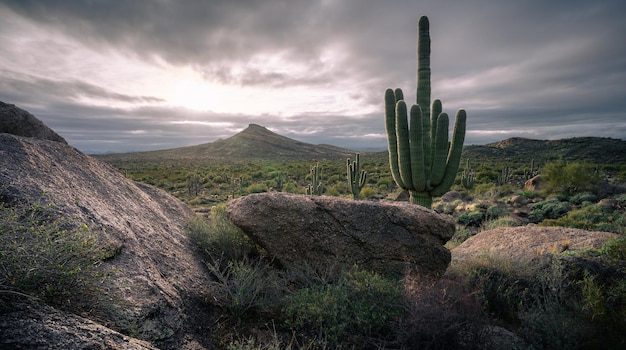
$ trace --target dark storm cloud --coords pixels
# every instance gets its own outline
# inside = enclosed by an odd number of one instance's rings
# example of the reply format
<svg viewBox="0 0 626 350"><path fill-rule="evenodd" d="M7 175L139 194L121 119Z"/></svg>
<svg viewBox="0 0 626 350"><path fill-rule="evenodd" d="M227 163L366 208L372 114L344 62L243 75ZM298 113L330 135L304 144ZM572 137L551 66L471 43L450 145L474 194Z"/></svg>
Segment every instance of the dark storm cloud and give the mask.
<svg viewBox="0 0 626 350"><path fill-rule="evenodd" d="M313 143L329 143L354 147L385 146L382 99L386 87L402 87L409 102L415 99L415 61L417 18L426 14L431 21L433 98L442 98L445 111L453 115L458 108L468 109L468 143L486 143L513 136L552 138L593 135L626 138L626 89L626 45L622 44L626 30L626 3L621 0L552 2L542 0L498 1L483 0L459 1L292 0L132 1L4 0L0 5L0 17L17 16L97 51L112 51L150 63L163 61L175 66L190 66L207 79L225 84L285 90L286 97L291 87L332 89L346 81L354 89L335 93L361 105L342 107L344 111L362 111L343 114L336 110L319 114L304 110L295 112L288 118L263 115L223 114L162 107L160 97L128 94L76 78L51 77L0 70L0 99L33 107L72 143L105 150L141 149L174 147L190 142L207 142L256 122L284 135ZM134 106L111 108L84 105L79 98L94 98L125 103ZM102 143L96 146L87 142L95 136L77 126L79 120L86 130L98 130ZM271 59L280 59L271 66L262 64ZM230 125L220 129L214 125Z"/></svg>
<svg viewBox="0 0 626 350"><path fill-rule="evenodd" d="M242 1L221 0L203 1L186 0L178 1L110 1L106 0L80 1L51 0L43 2L35 0L4 1L6 5L19 14L56 29L85 43L96 46L103 44L147 57L158 55L171 62L194 64L205 61L234 60L243 59L253 53L289 49L296 53L304 53L316 50L315 34L310 31L320 20L317 2L308 0ZM294 38L310 38L305 41L294 41Z"/></svg>
<svg viewBox="0 0 626 350"><path fill-rule="evenodd" d="M161 98L146 96L133 96L119 93L105 89L105 88L77 80L70 80L62 81L49 79L28 75L4 71L0 70L0 76L2 76L2 80L0 80L0 91L11 91L18 96L29 96L28 101L39 96L45 96L46 99L53 100L64 100L82 98L93 98L110 100L119 102L134 103L153 103L164 102Z"/></svg>

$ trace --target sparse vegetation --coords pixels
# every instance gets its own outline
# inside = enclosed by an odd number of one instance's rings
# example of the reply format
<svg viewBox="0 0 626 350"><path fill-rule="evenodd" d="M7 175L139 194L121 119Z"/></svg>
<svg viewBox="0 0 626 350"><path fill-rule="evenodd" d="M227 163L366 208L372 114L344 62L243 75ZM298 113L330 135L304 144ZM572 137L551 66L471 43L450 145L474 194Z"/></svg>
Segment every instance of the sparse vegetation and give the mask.
<svg viewBox="0 0 626 350"><path fill-rule="evenodd" d="M424 348L463 348L463 344L479 344L486 338L484 325L499 325L511 330L538 349L568 346L575 349L622 347L624 330L624 238L608 242L602 249L575 254L567 250L534 266L521 266L487 257L454 268L439 280L431 280L423 276L409 276L403 281L388 280L361 270L342 271L332 267L304 267L299 271L282 269L224 217L224 205L229 199L261 190L304 194L306 186L311 183L310 160L271 160L235 161L194 162L125 163L128 176L141 181L150 181L178 196L209 217L198 216L189 223L189 231L204 252L209 271L213 271L214 304L222 312L213 335L218 348L237 349ZM549 190L524 187L530 162L534 173L546 174L545 166L560 160L534 149L515 155L497 153L516 147L517 142L531 148L538 143L515 140L499 146L466 147L464 157L472 162L474 186L463 186L461 173L457 175L452 189L460 193L449 202L434 201L433 209L456 217L458 231L446 247L453 248L482 230L533 223L609 231L623 235L626 231L626 199L622 174L626 164L605 164L601 155L588 158L598 181L594 187L562 187ZM349 273L357 274L364 280L381 278L380 283L394 286L400 294L389 309L400 306L400 317L381 326L388 330L383 336L374 332L352 332L337 343L336 330L354 327L341 320L340 308L332 317L305 300L318 300L317 304L334 305L333 301L352 299ZM371 153L360 160L368 170L368 178L360 193L362 199L394 199L400 191L392 177L386 153ZM346 177L346 163L344 159L317 160L324 171L325 194L348 197L351 193ZM200 185L197 197L190 198L187 181L191 173L198 174ZM573 154L564 147L574 147L583 155L583 143L558 143L560 154ZM509 168L509 182L498 187L498 175L505 166ZM564 165L579 162L571 156L562 156Z"/></svg>
<svg viewBox="0 0 626 350"><path fill-rule="evenodd" d="M306 266L293 270L281 269L259 249L242 255L233 253L231 260L221 253L240 245L241 237L227 225L217 223L225 219L222 210L216 209L210 219L195 218L189 226L189 233L200 246L207 247L206 263L214 277L212 284L215 295L214 304L223 311L216 329L216 346L224 348L275 349L326 349L345 348L376 349L388 347L409 348L416 346L437 346L444 343L450 349L462 344L459 338L450 336L461 329L471 337L479 338L479 323L474 323L476 329L466 327L470 320L477 321L483 317L475 311L479 304L470 295L459 292L462 286L455 287L456 294L449 294L448 287L429 277L412 274L403 281L393 280L359 268L344 269L336 266Z"/></svg>
<svg viewBox="0 0 626 350"><path fill-rule="evenodd" d="M114 253L98 248L96 236L86 224L77 224L57 215L54 202L44 197L32 203L14 203L10 206L0 202L0 302L3 298L26 297L39 298L50 304L62 307L72 307L78 309L87 305L97 298L97 271L94 266L99 261L107 258Z"/></svg>

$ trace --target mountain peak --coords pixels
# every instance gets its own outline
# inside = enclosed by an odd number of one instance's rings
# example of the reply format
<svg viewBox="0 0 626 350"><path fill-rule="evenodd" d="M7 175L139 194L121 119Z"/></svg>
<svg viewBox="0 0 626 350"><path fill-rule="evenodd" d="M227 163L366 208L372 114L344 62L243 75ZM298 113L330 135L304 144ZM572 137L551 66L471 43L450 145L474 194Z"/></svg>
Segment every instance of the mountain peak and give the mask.
<svg viewBox="0 0 626 350"><path fill-rule="evenodd" d="M265 135L268 134L276 134L271 131L265 127L260 125L251 123L252 124L249 124L247 128L242 131L241 133L248 133Z"/></svg>

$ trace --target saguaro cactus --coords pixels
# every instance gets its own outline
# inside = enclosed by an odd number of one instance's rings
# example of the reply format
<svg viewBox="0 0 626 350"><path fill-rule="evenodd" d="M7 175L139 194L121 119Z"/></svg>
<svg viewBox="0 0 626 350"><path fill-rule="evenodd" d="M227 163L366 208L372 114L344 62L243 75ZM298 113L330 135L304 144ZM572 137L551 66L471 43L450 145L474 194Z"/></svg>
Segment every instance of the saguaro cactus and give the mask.
<svg viewBox="0 0 626 350"><path fill-rule="evenodd" d="M429 20L424 16L419 19L418 29L417 72L417 105L413 105L410 110L410 125L407 119L407 106L401 89L387 89L385 93L385 115L390 164L393 178L399 187L409 191L411 203L431 208L433 197L440 196L449 190L455 179L459 166L466 128L466 113L462 108L456 113L452 142L449 142L449 119L447 114L442 112L442 105L440 100L433 101L431 110L430 105L431 85Z"/></svg>
<svg viewBox="0 0 626 350"><path fill-rule="evenodd" d="M496 185L501 186L502 186L510 182L511 180L512 173L510 167L506 166L505 166L498 175L496 181Z"/></svg>
<svg viewBox="0 0 626 350"><path fill-rule="evenodd" d="M358 199L361 191L366 182L367 174L364 170L360 170L360 157L359 153L356 153L355 161L351 162L349 157L347 160L347 177L350 189L354 199Z"/></svg>
<svg viewBox="0 0 626 350"><path fill-rule="evenodd" d="M465 189L470 190L474 187L476 178L476 172L470 167L469 160L467 160L465 169L464 170L461 174L461 184Z"/></svg>
<svg viewBox="0 0 626 350"><path fill-rule="evenodd" d="M318 162L316 165L312 166L310 170L312 183L306 187L305 191L307 195L322 195L323 191L323 186L321 181L322 175L322 170L320 167Z"/></svg>

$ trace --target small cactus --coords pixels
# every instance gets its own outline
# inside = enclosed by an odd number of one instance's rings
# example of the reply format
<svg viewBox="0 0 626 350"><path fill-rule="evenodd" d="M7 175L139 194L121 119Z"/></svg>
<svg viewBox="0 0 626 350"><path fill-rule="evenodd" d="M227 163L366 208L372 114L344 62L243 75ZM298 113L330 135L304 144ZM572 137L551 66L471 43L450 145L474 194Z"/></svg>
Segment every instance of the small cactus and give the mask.
<svg viewBox="0 0 626 350"><path fill-rule="evenodd" d="M365 184L367 176L367 172L363 170L360 170L360 156L357 152L355 159L355 161L351 162L349 157L347 160L347 176L349 187L354 199L358 199L360 194L361 190Z"/></svg>
<svg viewBox="0 0 626 350"><path fill-rule="evenodd" d="M511 171L510 167L506 166L505 166L497 177L496 181L496 185L501 186L510 182L511 178Z"/></svg>
<svg viewBox="0 0 626 350"><path fill-rule="evenodd" d="M531 162L530 169L525 168L524 171L524 180L526 181L538 175L538 171L534 166L534 159L531 159Z"/></svg>
<svg viewBox="0 0 626 350"><path fill-rule="evenodd" d="M465 169L464 170L461 175L461 183L464 188L468 190L470 190L474 187L476 178L476 172L472 169L471 169L469 164L469 160L467 160Z"/></svg>
<svg viewBox="0 0 626 350"><path fill-rule="evenodd" d="M307 195L322 195L323 191L323 186L321 181L322 175L322 171L318 162L316 165L312 166L310 171L311 173L311 179L312 183L307 186L305 190Z"/></svg>
<svg viewBox="0 0 626 350"><path fill-rule="evenodd" d="M203 188L200 182L200 176L196 173L192 173L194 174L189 174L187 177L187 182L188 194L190 197L194 197L198 195L199 191Z"/></svg>

